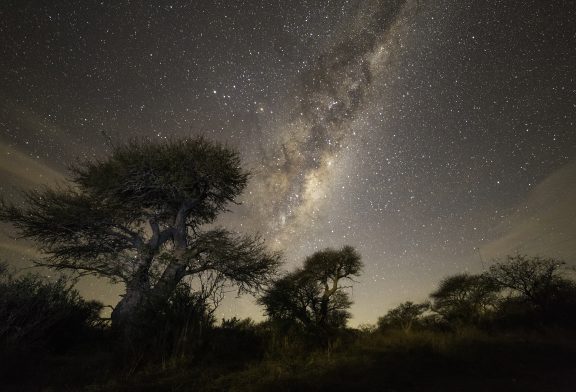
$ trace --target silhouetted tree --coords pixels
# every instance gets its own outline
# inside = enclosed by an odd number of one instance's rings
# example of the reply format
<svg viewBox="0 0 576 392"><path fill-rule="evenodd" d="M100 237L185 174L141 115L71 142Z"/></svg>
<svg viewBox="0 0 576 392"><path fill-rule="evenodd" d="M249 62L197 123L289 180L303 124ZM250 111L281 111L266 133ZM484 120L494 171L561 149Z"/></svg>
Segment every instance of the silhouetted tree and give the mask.
<svg viewBox="0 0 576 392"><path fill-rule="evenodd" d="M576 310L576 284L572 280L565 278L562 274L565 263L552 258L532 257L518 254L513 256L508 256L505 261L497 263L491 266L488 275L499 288L509 291L511 295L502 306L502 312L522 312L522 305L527 306L541 316L541 322L556 321L560 319L572 322L574 317L565 317ZM528 308L523 311L530 311Z"/></svg>
<svg viewBox="0 0 576 392"><path fill-rule="evenodd" d="M499 290L497 285L490 279L483 275L471 275L464 273L448 277L442 280L438 289L429 296L433 299L432 309L440 314L449 322L465 323L472 322L478 322L488 311L492 310L497 303Z"/></svg>
<svg viewBox="0 0 576 392"><path fill-rule="evenodd" d="M391 327L396 328L401 328L404 332L409 332L425 311L427 311L430 307L430 303L424 303L416 304L408 300L407 302L403 303L391 310L384 316L378 319L378 330L384 330Z"/></svg>
<svg viewBox="0 0 576 392"><path fill-rule="evenodd" d="M350 315L347 311L351 304L350 300L341 283L343 279L349 279L360 274L362 267L361 257L351 246L345 246L341 250L327 249L315 253L305 260L304 267L286 275L273 283L259 299L259 303L265 306L267 315L272 319L288 321L297 321L307 327L343 327Z"/></svg>
<svg viewBox="0 0 576 392"><path fill-rule="evenodd" d="M360 254L351 246L344 246L341 250L327 249L315 253L306 259L304 265L304 273L317 280L321 286L321 293L319 315L319 324L321 325L327 322L330 311L330 301L334 304L341 303L341 308L346 302L343 297L343 292L340 283L343 279L350 279L354 276L358 276L363 266L361 260Z"/></svg>
<svg viewBox="0 0 576 392"><path fill-rule="evenodd" d="M501 287L510 289L528 298L536 298L539 292L553 285L553 282L559 278L558 274L560 267L565 263L552 259L548 259L537 257L529 257L525 255L516 255L512 256L507 256L506 260L502 262L498 262L490 267L490 277L496 281Z"/></svg>
<svg viewBox="0 0 576 392"><path fill-rule="evenodd" d="M126 291L112 313L113 326L124 328L131 324L138 310L149 300L159 304L167 300L186 276L196 277L208 271L217 274L211 282L234 282L241 291L258 289L274 274L280 257L267 252L260 238L238 235L224 229L201 230L202 225L212 223L229 202L234 202L246 185L248 173L241 169L239 156L235 151L200 138L161 143L134 142L115 148L110 157L100 161L84 161L72 166L72 184L54 189L26 192L24 206L15 206L2 201L0 208L0 220L12 222L22 236L36 240L49 257L40 264L57 269L71 269L125 283Z"/></svg>

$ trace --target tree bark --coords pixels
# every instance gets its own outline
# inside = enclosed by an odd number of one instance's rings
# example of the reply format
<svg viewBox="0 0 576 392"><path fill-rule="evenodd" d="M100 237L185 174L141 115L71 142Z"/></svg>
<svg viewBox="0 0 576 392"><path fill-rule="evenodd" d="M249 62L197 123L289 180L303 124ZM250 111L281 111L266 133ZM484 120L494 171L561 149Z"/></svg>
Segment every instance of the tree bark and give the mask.
<svg viewBox="0 0 576 392"><path fill-rule="evenodd" d="M152 261L153 255L151 254L142 255L138 264L138 270L132 279L126 283L126 292L114 309L111 315L112 327L117 333L121 333L126 338L130 339L132 334L137 315L148 295L150 290L149 271L150 265Z"/></svg>
<svg viewBox="0 0 576 392"><path fill-rule="evenodd" d="M133 279L126 284L126 293L113 311L111 316L113 329L120 331L129 342L133 338L138 322L138 313L146 305L163 302L169 298L178 284L186 274L186 262L185 257L188 245L186 220L191 208L196 204L196 200L182 202L181 207L174 218L173 225L161 231L157 222L152 219L148 222L153 235L146 244L142 241L137 245L141 260L137 264L138 270ZM168 265L155 285L151 287L150 283L149 270L153 260L161 246L171 239L174 243L175 249L174 253L175 259Z"/></svg>
<svg viewBox="0 0 576 392"><path fill-rule="evenodd" d="M113 310L111 315L112 327L116 330L122 330L129 327L134 321L134 317L144 301L146 291L144 287L137 287L130 285L126 290L125 294Z"/></svg>

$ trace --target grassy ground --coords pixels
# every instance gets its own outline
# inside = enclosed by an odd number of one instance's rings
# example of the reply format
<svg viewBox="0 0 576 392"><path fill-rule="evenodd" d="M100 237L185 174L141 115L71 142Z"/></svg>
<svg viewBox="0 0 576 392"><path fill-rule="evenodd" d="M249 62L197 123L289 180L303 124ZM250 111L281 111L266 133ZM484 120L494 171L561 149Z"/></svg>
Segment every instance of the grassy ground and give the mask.
<svg viewBox="0 0 576 392"><path fill-rule="evenodd" d="M375 335L361 338L349 348L333 353L317 353L300 361L284 362L267 361L237 373L222 377L213 386L213 390L262 391L346 391L352 390L377 391L539 391L547 390L564 391L574 390L576 378L572 375L576 369L574 359L575 347L564 342L538 339L526 340L494 338L476 335L441 335L429 333L408 336L399 334L385 336Z"/></svg>
<svg viewBox="0 0 576 392"><path fill-rule="evenodd" d="M57 354L20 353L16 355L3 354L0 372L0 389L4 391L86 391L92 392L115 391L235 391L239 392L260 391L286 392L291 391L449 391L479 392L484 391L576 391L576 341L574 333L560 330L490 334L469 329L454 333L425 331L409 333L391 331L386 333L350 332L335 340L326 348L312 350L310 342L287 336L274 340L267 334L258 339L256 334L231 334L219 337L208 352L200 358L153 362L146 366L138 368L120 361L98 341L65 353Z"/></svg>
<svg viewBox="0 0 576 392"><path fill-rule="evenodd" d="M458 333L444 333L422 332L407 334L400 332L361 334L338 341L328 349L300 352L290 343L285 344L284 349L269 353L259 360L230 360L220 363L215 359L201 365L181 363L168 369L151 367L128 379L118 379L84 388L85 391L270 391L278 392L299 391L465 391L470 392L491 391L576 391L576 344L573 336L562 331L549 331L545 333L492 336L469 330Z"/></svg>

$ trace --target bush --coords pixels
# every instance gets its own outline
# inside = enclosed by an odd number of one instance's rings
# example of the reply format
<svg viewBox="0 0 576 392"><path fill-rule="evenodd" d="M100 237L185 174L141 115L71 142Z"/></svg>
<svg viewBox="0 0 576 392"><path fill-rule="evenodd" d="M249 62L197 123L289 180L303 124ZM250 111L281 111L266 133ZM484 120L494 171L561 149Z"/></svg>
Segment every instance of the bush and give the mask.
<svg viewBox="0 0 576 392"><path fill-rule="evenodd" d="M234 317L229 319L223 319L221 325L214 330L210 340L210 359L217 363L227 362L232 365L249 361L261 359L266 351L266 344L269 339L270 332L265 325L257 324L250 318L240 319Z"/></svg>
<svg viewBox="0 0 576 392"><path fill-rule="evenodd" d="M163 367L182 360L190 360L198 354L205 344L207 333L212 327L215 321L209 310L209 306L201 295L192 291L189 284L182 282L177 287L171 296L165 301L149 302L139 313L135 321L137 327L128 347L124 347L124 354L129 356L131 361L135 359L146 362L158 360L162 362ZM137 366L133 362L131 366Z"/></svg>
<svg viewBox="0 0 576 392"><path fill-rule="evenodd" d="M20 276L15 276L8 271L4 264L0 269L0 347L6 351L44 348L52 350L63 350L70 347L86 330L99 324L100 320L99 315L103 305L95 301L87 301L81 298L78 292L73 288L74 283L65 277L61 277L55 281L48 281L36 274L28 274Z"/></svg>

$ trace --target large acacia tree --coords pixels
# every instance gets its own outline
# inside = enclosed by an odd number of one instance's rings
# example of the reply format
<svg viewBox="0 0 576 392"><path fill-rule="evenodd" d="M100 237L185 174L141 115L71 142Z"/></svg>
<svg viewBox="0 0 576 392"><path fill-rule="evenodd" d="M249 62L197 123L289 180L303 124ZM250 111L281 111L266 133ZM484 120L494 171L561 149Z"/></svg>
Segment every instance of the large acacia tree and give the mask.
<svg viewBox="0 0 576 392"><path fill-rule="evenodd" d="M273 275L279 261L279 255L267 252L261 238L239 235L218 227L203 231L201 227L212 222L244 190L249 174L241 168L238 154L229 148L198 138L161 143L133 142L116 147L108 158L100 161L84 161L71 166L71 184L54 189L37 190L25 192L24 203L16 205L1 201L0 220L12 222L22 237L34 239L48 257L39 264L58 269L70 269L123 282L127 291L112 312L113 325L126 327L133 321L139 309L148 302L167 300L184 278L210 272L213 282L233 282L242 290L258 289Z"/></svg>

